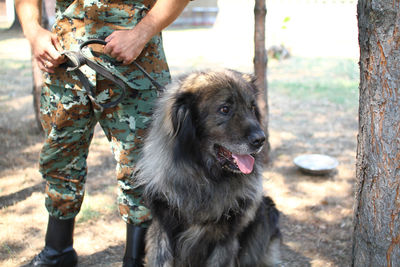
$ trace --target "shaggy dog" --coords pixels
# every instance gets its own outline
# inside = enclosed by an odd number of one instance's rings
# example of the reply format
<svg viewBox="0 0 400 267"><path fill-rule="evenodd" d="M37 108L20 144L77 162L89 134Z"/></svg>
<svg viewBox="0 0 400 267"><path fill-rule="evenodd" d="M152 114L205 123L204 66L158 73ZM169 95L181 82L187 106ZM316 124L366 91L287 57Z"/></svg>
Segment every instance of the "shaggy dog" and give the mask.
<svg viewBox="0 0 400 267"><path fill-rule="evenodd" d="M281 239L278 223L279 213L271 199L263 196L261 159L259 154L265 140L265 135L260 126L260 115L256 102L257 91L253 77L231 70L197 72L186 75L170 85L159 101L138 168L137 182L144 187L144 195L152 212L153 220L146 237L146 266L180 267L241 266L272 266L279 262L279 254Z"/></svg>

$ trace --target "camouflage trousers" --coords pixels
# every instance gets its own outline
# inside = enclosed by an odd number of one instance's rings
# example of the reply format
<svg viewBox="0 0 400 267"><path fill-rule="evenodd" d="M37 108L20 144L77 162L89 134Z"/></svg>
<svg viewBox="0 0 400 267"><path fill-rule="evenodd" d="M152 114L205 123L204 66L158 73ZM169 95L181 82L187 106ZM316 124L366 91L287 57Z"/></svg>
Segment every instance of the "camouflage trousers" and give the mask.
<svg viewBox="0 0 400 267"><path fill-rule="evenodd" d="M119 189L118 200L118 207L123 220L129 223L146 227L151 218L150 211L144 206L141 196L141 189L133 184L132 179L135 167L144 138L145 130L150 123L154 100L157 96L156 90L137 90L129 89L125 98L118 106L106 109L102 112L91 103L85 91L68 89L52 85L45 85L42 91L41 102L41 116L42 124L46 134L46 139L40 155L40 171L46 181L46 194L45 205L50 215L60 219L67 219L75 217L79 213L84 196L84 189L87 173L87 159L89 148L93 136L95 124L99 123L111 144L113 154L117 162L116 175ZM96 88L97 101L118 97L118 88L107 80L98 80Z"/></svg>

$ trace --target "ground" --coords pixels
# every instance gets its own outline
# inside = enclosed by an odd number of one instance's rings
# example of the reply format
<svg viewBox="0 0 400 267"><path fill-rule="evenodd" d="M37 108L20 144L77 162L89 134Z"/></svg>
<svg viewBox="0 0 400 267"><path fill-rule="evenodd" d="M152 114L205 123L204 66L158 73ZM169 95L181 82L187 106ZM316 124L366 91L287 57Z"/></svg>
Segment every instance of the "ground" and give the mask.
<svg viewBox="0 0 400 267"><path fill-rule="evenodd" d="M263 173L265 194L273 198L281 212L280 223L283 235L282 266L350 266L353 193L355 185L355 159L357 127L357 92L358 74L356 58L309 57L293 56L287 60L277 61L270 58L268 76L270 162ZM20 32L1 32L0 37L0 233L0 266L18 266L30 259L43 248L47 215L44 205L43 182L37 170L38 157L44 137L37 127L34 118L31 92L32 88L29 45ZM120 266L124 247L125 227L116 210L116 183L114 174L115 164L106 139L100 128L97 128L88 159L89 169L85 200L77 221L75 232L75 247L79 255L80 266ZM172 72L176 74L196 68L226 66L251 73L251 60L242 60L245 56L236 50L227 59L222 59L218 51L203 53L208 47L200 40L210 40L210 34L215 37L219 31L201 30L168 30L164 36ZM321 153L336 157L340 163L335 171L325 176L313 176L302 173L293 165L293 158L304 153ZM171 40L182 40L177 43Z"/></svg>

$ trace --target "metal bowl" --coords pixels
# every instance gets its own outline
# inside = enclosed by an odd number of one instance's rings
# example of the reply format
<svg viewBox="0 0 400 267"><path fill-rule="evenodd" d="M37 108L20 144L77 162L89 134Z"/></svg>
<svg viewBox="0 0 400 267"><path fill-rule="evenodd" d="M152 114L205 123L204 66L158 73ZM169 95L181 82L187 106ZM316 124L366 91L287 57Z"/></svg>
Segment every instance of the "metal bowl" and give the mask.
<svg viewBox="0 0 400 267"><path fill-rule="evenodd" d="M327 174L333 170L338 166L339 162L334 158L326 155L318 154L306 154L296 157L293 162L296 166L302 171L309 174L318 175L322 175Z"/></svg>

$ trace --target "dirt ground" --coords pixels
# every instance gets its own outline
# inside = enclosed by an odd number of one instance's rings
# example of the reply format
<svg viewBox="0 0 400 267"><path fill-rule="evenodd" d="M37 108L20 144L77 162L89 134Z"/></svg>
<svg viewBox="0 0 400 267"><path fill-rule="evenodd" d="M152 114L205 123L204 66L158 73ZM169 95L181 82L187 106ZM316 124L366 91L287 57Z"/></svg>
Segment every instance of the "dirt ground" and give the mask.
<svg viewBox="0 0 400 267"><path fill-rule="evenodd" d="M355 106L345 107L326 101L292 97L270 89L269 94L270 119L269 129L271 149L271 162L266 168L264 174L264 191L274 199L281 213L280 221L283 235L282 258L282 266L350 266L352 221L353 189L355 185L355 159L357 124L357 110ZM2 32L0 36L0 196L0 266L18 266L31 258L43 248L47 214L44 205L43 182L37 170L37 162L43 139L35 124L32 106L31 87L31 74L29 56L29 46L20 33L10 32ZM75 247L79 255L80 266L120 266L124 247L125 227L117 212L115 203L116 191L116 182L114 176L115 165L108 143L101 130L97 128L88 159L89 169L86 195L82 210L78 216L75 233ZM326 176L313 176L304 174L297 169L292 162L295 157L304 153L322 153L336 157L340 163L336 171ZM172 71L176 73L197 67L212 66L205 58L178 59L178 55L173 53L170 59ZM269 73L270 77L286 76L277 69ZM201 38L201 33L197 33L186 39ZM171 32L166 38L176 37L177 32ZM236 68L248 70L248 66L241 65Z"/></svg>

